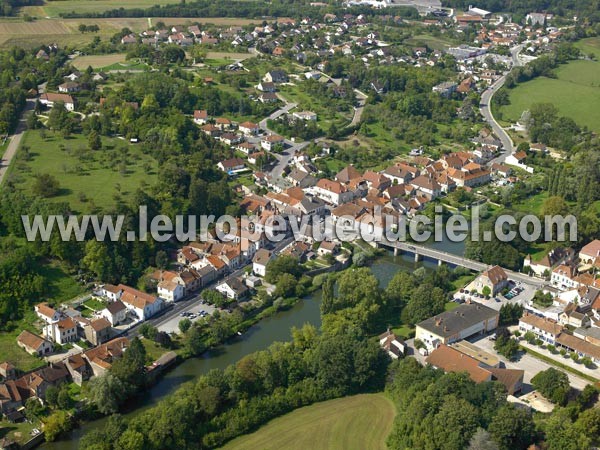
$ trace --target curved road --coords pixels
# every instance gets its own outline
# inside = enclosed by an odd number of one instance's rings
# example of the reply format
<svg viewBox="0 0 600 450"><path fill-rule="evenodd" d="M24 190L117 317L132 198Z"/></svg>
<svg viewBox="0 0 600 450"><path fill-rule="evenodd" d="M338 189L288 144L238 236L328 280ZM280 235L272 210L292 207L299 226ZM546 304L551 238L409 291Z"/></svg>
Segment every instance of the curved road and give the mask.
<svg viewBox="0 0 600 450"><path fill-rule="evenodd" d="M513 141L505 130L497 122L492 113L491 106L491 102L494 95L504 84L506 80L507 72L485 91L482 94L480 104L480 111L486 122L491 126L493 131L503 144L504 152L490 162L490 164L495 163L503 163L508 156L516 151ZM525 44L521 44L510 49L513 63L513 68L521 65L519 55Z"/></svg>
<svg viewBox="0 0 600 450"><path fill-rule="evenodd" d="M34 109L36 100L34 99L27 99L26 104L18 123L15 133L12 137L3 156L0 160L0 184L1 186L12 160L16 154L21 142L23 135L27 128L26 123L26 113Z"/></svg>

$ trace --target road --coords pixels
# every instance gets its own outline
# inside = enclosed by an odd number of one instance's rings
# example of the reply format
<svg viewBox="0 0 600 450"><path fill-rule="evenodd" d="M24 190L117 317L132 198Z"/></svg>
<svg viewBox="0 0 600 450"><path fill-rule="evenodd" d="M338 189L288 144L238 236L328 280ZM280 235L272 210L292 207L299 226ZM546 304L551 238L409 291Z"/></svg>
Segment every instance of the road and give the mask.
<svg viewBox="0 0 600 450"><path fill-rule="evenodd" d="M183 319L180 313L187 312L197 313L203 309L212 315L217 308L206 304L202 304L200 292L177 302L167 311L159 316L137 324L126 333L129 338L133 338L139 334L139 326L143 323L148 323L156 327L161 331L171 332L173 331L178 332L178 327L179 321ZM236 270L230 274L222 278L216 280L202 289L212 288L223 281L229 278L242 276L247 268L251 263ZM274 245L272 251L277 254L292 242L293 238L289 237Z"/></svg>
<svg viewBox="0 0 600 450"><path fill-rule="evenodd" d="M469 259L450 253L419 245L411 243L398 241L391 241L382 239L381 244L394 248L397 248L402 251L410 253L417 253L422 256L451 264L457 266L463 267L480 272L492 267L493 266ZM540 280L521 273L504 269L509 279L531 285L538 285L541 287L542 283Z"/></svg>
<svg viewBox="0 0 600 450"><path fill-rule="evenodd" d="M516 148L512 140L506 131L500 125L493 116L491 106L492 99L495 94L505 83L508 72L500 78L485 91L482 93L480 103L480 111L486 122L491 126L493 131L503 144L504 150L498 157L492 160L489 164L498 163L503 163L507 157L515 152ZM525 44L521 44L510 49L513 62L513 67L521 66L519 55Z"/></svg>
<svg viewBox="0 0 600 450"><path fill-rule="evenodd" d="M354 88L358 101L358 106L354 108L354 114L351 123L347 127L352 127L356 125L360 122L365 105L367 97L367 95L360 91Z"/></svg>
<svg viewBox="0 0 600 450"><path fill-rule="evenodd" d="M21 142L23 135L27 128L26 123L26 112L34 110L36 99L27 99L25 107L14 134L11 139L3 156L0 160L0 185L2 184L12 160L16 154Z"/></svg>
<svg viewBox="0 0 600 450"><path fill-rule="evenodd" d="M274 178L281 177L283 171L297 152L299 152L305 148L310 142L296 142L286 139L285 142L286 149L280 154L272 154L277 160L270 171L270 175ZM298 105L298 104L289 102L282 96L278 94L280 100L286 104L274 112L269 116L259 122L259 127L263 130L270 134L278 134L268 128L267 120L274 120L285 114L287 114Z"/></svg>

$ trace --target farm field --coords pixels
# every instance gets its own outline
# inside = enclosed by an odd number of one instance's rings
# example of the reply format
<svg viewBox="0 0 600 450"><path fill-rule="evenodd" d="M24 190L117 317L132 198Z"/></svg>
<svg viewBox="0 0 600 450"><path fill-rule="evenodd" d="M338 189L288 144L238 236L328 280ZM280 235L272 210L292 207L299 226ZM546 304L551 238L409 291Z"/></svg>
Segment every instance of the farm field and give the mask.
<svg viewBox="0 0 600 450"><path fill-rule="evenodd" d="M97 18L75 19L47 19L43 18L30 22L25 22L19 19L0 19L0 47L16 46L32 48L42 44L55 42L62 46L80 46L91 42L96 35L102 38L108 38L124 28L129 28L136 33L151 26L147 18ZM235 18L152 18L151 23L162 21L166 26L196 22L224 26L245 25L258 22L249 19ZM80 33L78 29L79 24L92 25L98 25L101 30L97 33Z"/></svg>
<svg viewBox="0 0 600 450"><path fill-rule="evenodd" d="M600 59L600 37L589 38L583 39L575 43L575 46L579 48L586 56L593 53L597 59Z"/></svg>
<svg viewBox="0 0 600 450"><path fill-rule="evenodd" d="M57 201L66 201L78 212L88 212L97 208L104 209L115 207L115 194L125 201L142 184L152 185L156 178L157 164L153 158L143 154L139 146L129 144L119 139L102 137L103 149L91 152L87 148L87 138L82 135L74 135L65 140L48 132L46 139L42 139L38 131L27 131L16 161L11 168L10 176L18 187L30 193L36 174L45 173L53 175L60 182L60 193L51 199ZM29 146L30 160L25 160L22 146Z"/></svg>
<svg viewBox="0 0 600 450"><path fill-rule="evenodd" d="M332 400L301 408L279 418L273 420L252 434L239 437L223 447L224 450L249 450L253 449L270 450L282 449L293 450L313 449L344 450L373 450L386 449L385 441L390 432L395 414L395 409L391 401L381 394L364 394Z"/></svg>
<svg viewBox="0 0 600 450"><path fill-rule="evenodd" d="M79 56L72 60L72 65L78 69L82 70L90 66L95 69L102 68L116 64L124 62L126 55L123 53L116 53L118 54L93 55Z"/></svg>
<svg viewBox="0 0 600 450"><path fill-rule="evenodd" d="M75 11L79 13L93 13L116 9L123 7L132 8L147 8L156 5L162 6L175 3L179 3L179 0L129 0L125 3L118 0L63 0L59 1L45 1L41 6L28 6L21 9L21 15L27 14L31 16L46 17L57 17L61 14Z"/></svg>
<svg viewBox="0 0 600 450"><path fill-rule="evenodd" d="M600 62L579 60L571 62L556 69L557 79L541 77L522 84L509 91L511 104L499 108L504 120L517 121L520 117L523 111L531 107L535 103L553 103L559 110L560 114L572 118L581 126L586 126L593 131L600 132L600 85Z"/></svg>
<svg viewBox="0 0 600 450"><path fill-rule="evenodd" d="M451 41L438 37L426 34L422 34L420 35L416 35L411 38L404 41L404 44L415 46L425 45L435 50L444 50L452 46L453 44Z"/></svg>

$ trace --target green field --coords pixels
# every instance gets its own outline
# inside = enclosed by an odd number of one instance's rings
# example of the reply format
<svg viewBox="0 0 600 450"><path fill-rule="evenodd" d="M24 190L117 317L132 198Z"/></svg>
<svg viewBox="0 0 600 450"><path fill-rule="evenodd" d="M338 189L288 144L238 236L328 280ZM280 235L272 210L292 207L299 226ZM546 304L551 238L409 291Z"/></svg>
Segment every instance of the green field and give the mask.
<svg viewBox="0 0 600 450"><path fill-rule="evenodd" d="M391 401L381 394L363 394L319 403L296 410L282 417L275 419L252 434L239 437L222 448L228 450L303 450L307 449L316 450L326 449L331 450L372 450L387 449L385 442L390 432L395 414L395 409Z"/></svg>
<svg viewBox="0 0 600 450"><path fill-rule="evenodd" d="M59 1L46 1L40 6L25 7L21 9L21 14L29 14L30 16L47 17L57 17L63 13L69 13L73 11L80 13L87 13L100 12L124 7L129 8L147 8L156 5L165 5L175 3L179 3L179 0L127 0L127 2L116 0L61 0Z"/></svg>
<svg viewBox="0 0 600 450"><path fill-rule="evenodd" d="M436 37L431 35L425 34L420 34L414 36L411 38L404 41L404 44L409 45L414 47L421 46L426 46L432 49L437 50L445 50L454 45L450 40L447 40L441 37Z"/></svg>
<svg viewBox="0 0 600 450"><path fill-rule="evenodd" d="M593 38L587 38L579 41L574 45L577 47L587 56L591 54L595 55L596 59L600 59L600 37L595 37Z"/></svg>
<svg viewBox="0 0 600 450"><path fill-rule="evenodd" d="M97 208L106 209L114 206L117 197L125 201L143 184L152 185L156 178L157 164L154 159L142 153L140 145L132 145L121 139L102 137L103 149L96 151L88 151L86 136L74 135L66 140L46 130L46 139L41 138L39 131L28 131L24 137L16 161L11 168L10 177L18 187L29 193L37 174L48 173L56 177L60 184L60 193L51 200L69 202L76 212L88 212ZM29 146L30 160L25 160L23 146Z"/></svg>
<svg viewBox="0 0 600 450"><path fill-rule="evenodd" d="M519 85L510 91L510 105L504 106L500 108L504 120L517 121L520 117L523 111L529 109L533 103L553 103L559 110L561 115L571 117L581 126L586 126L593 131L600 132L600 73L600 62L579 60L571 62L556 69L557 79L541 77Z"/></svg>

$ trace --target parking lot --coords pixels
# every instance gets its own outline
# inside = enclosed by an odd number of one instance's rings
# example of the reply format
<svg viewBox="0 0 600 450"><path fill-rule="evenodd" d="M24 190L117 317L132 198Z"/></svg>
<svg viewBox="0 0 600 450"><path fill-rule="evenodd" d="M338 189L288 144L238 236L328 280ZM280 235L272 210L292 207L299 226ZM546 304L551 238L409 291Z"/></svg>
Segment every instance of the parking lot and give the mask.
<svg viewBox="0 0 600 450"><path fill-rule="evenodd" d="M461 289L454 294L453 301L456 301L460 303L470 300L472 302L477 302L496 310L500 310L501 306L508 303L515 304L519 304L526 306L533 298L537 289L535 286L520 282L515 282L511 281L511 290L504 296L500 294L494 297L487 298L481 294L471 294Z"/></svg>
<svg viewBox="0 0 600 450"><path fill-rule="evenodd" d="M179 322L185 318L189 319L193 322L198 320L204 316L212 315L217 308L211 305L205 304L198 296L175 315L172 316L165 321L159 324L157 327L159 331L163 331L169 333L179 333Z"/></svg>

